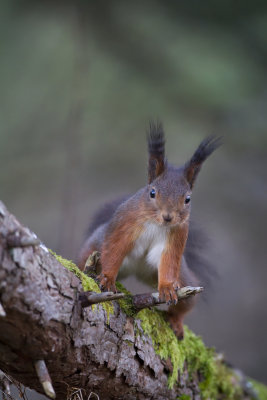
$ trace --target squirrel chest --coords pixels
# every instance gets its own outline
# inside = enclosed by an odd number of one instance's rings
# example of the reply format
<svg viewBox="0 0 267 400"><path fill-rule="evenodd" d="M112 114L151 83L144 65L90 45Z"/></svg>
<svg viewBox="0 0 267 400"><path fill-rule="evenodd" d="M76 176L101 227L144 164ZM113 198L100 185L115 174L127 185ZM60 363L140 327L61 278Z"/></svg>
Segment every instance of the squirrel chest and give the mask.
<svg viewBox="0 0 267 400"><path fill-rule="evenodd" d="M148 222L144 224L143 230L135 242L134 246L132 250L123 260L122 267L134 267L137 262L141 259L145 258L146 262L152 267L156 269L158 268L160 261L162 252L163 252L166 245L169 228L158 225L154 223Z"/></svg>

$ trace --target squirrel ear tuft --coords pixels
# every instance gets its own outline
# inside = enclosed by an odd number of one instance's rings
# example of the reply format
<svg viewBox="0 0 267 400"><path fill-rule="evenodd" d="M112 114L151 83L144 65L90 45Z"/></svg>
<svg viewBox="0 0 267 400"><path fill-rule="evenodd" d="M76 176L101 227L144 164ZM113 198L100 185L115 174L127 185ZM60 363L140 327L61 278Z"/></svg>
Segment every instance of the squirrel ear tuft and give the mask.
<svg viewBox="0 0 267 400"><path fill-rule="evenodd" d="M216 137L212 135L208 137L202 141L190 160L185 164L184 168L185 176L190 185L191 189L193 186L196 178L199 172L203 162L205 161L208 156L222 144L221 137Z"/></svg>
<svg viewBox="0 0 267 400"><path fill-rule="evenodd" d="M148 178L149 184L165 171L165 142L164 135L163 126L161 122L153 123L155 122L150 122L149 132L147 136L148 148L149 157L148 168Z"/></svg>

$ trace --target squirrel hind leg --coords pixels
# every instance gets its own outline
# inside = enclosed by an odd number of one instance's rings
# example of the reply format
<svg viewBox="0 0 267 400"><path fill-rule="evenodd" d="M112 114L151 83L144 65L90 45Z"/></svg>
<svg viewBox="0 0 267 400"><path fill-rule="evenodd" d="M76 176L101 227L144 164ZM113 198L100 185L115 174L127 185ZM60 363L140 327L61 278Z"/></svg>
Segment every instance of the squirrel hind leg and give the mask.
<svg viewBox="0 0 267 400"><path fill-rule="evenodd" d="M184 336L184 332L183 323L185 315L190 311L195 304L196 299L191 297L191 298L186 299L178 301L178 305L171 305L168 309L166 316L167 321L169 322L176 336L177 336L178 340L183 340Z"/></svg>

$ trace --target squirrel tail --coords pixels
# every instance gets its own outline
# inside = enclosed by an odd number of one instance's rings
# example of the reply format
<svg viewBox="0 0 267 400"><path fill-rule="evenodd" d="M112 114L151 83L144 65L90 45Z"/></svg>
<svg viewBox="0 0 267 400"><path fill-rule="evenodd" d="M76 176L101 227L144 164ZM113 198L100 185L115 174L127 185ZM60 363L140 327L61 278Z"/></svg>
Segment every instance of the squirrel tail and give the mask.
<svg viewBox="0 0 267 400"><path fill-rule="evenodd" d="M211 263L208 256L207 252L209 245L210 240L203 229L198 226L195 221L190 221L188 238L187 241L184 255L189 269L195 274L199 281L201 286L210 289L213 285L214 279L219 275Z"/></svg>
<svg viewBox="0 0 267 400"><path fill-rule="evenodd" d="M108 202L98 209L98 210L94 215L90 222L89 226L86 232L86 237L89 237L95 230L97 228L101 225L108 222L111 218L120 204L121 204L125 201L130 197L129 195L125 195Z"/></svg>

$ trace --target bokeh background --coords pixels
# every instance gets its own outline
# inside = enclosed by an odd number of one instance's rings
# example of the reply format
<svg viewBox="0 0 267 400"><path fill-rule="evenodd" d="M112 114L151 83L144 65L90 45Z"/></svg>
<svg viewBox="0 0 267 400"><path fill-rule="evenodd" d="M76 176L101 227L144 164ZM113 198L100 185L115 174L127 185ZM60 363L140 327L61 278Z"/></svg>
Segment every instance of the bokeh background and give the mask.
<svg viewBox="0 0 267 400"><path fill-rule="evenodd" d="M150 119L157 118L163 121L167 138L167 153L170 162L181 164L189 158L201 140L209 134L224 135L224 144L204 165L195 188L192 203L194 218L210 237L207 254L218 274L207 302L201 302L187 320L190 327L204 338L205 343L224 353L227 360L250 376L267 383L267 326L266 299L267 266L266 262L267 182L267 73L267 5L265 1L152 1L50 1L2 0L0 16L0 197L14 214L40 237L47 246L64 256L75 259L90 218L98 206L120 194L134 192L146 183L146 130ZM134 291L142 291L144 287L135 283Z"/></svg>

